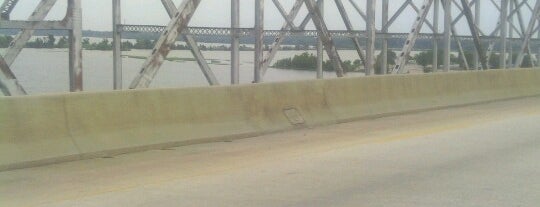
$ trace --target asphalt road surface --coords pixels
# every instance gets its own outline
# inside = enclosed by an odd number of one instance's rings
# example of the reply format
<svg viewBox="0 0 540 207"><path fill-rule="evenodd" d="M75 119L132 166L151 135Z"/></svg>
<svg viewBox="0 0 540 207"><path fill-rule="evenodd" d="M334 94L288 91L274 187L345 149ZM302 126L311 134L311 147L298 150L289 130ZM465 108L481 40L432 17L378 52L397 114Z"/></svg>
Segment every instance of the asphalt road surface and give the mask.
<svg viewBox="0 0 540 207"><path fill-rule="evenodd" d="M86 160L12 171L0 172L0 206L253 206L475 206L505 206L540 206L540 98L522 99L368 120L289 132L227 142L204 144L130 154L109 158Z"/></svg>

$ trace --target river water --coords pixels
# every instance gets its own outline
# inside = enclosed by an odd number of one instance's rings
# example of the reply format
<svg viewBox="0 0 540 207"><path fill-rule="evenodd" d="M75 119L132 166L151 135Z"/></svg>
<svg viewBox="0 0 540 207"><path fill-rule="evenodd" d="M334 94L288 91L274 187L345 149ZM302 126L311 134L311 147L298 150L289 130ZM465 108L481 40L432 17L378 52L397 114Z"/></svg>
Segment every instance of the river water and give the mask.
<svg viewBox="0 0 540 207"><path fill-rule="evenodd" d="M68 54L67 49L24 49L11 67L20 82L29 94L36 94L65 92L69 91ZM152 83L151 88L171 88L201 86L208 86L207 81L194 60L187 60L193 58L189 51L172 51L168 57L183 59L178 61L166 61L163 65ZM112 51L85 51L83 53L83 63L84 91L106 91L113 89ZM203 51L204 55L209 61L210 65L221 85L230 85L230 51ZM272 82L298 80L315 79L316 73L312 71L287 70L270 68L264 78L264 82ZM123 85L126 89L140 70L144 60L125 56L123 60ZM242 84L249 84L253 79L253 52L247 51L241 51L240 79ZM305 51L279 51L276 56L275 60L292 57ZM146 57L152 52L149 50L134 50L123 52L124 55ZM358 59L356 51L340 51L343 60L351 60ZM325 78L336 78L335 73L324 72ZM362 73L349 73L348 76L362 76ZM307 51L313 53L316 51Z"/></svg>

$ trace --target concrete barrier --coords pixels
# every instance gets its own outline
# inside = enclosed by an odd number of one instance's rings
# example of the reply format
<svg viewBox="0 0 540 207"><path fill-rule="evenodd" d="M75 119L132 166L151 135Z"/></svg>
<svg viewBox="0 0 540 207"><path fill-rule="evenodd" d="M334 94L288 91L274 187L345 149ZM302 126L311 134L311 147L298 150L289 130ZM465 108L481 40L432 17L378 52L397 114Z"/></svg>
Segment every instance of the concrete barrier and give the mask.
<svg viewBox="0 0 540 207"><path fill-rule="evenodd" d="M172 89L135 90L118 92L82 93L21 97L0 97L0 171L79 159L109 156L130 152L247 137L302 127L322 125L350 121L369 117L382 116L521 97L540 95L540 70L524 69L520 70L494 70L490 71L365 77L291 82L236 86Z"/></svg>

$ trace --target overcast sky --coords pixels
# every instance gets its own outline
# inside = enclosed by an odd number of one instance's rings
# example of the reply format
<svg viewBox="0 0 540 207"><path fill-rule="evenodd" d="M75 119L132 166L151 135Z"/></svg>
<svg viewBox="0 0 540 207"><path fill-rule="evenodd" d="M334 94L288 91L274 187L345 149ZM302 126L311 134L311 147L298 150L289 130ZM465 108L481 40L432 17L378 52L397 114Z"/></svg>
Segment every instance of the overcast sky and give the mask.
<svg viewBox="0 0 540 207"><path fill-rule="evenodd" d="M160 0L122 0L123 23L128 24L145 24L166 25L168 21L168 17L162 5ZM205 26L226 27L230 26L230 0L202 0L202 1L189 26ZM83 8L83 26L85 30L90 30L111 31L112 25L111 0L82 0ZM482 24L481 28L487 33L491 33L497 22L498 18L498 13L489 0L482 0ZM273 5L272 0L266 0L265 21L265 29L279 29L284 21ZM326 0L325 16L329 29L345 29L344 25L332 0ZM391 32L404 32L409 31L416 16L416 14L410 6L390 28ZM40 0L21 0L12 14L12 19L24 20L28 17ZM254 11L254 0L240 0L241 4L241 27L253 27ZM365 23L352 7L348 1L344 0L344 3L347 8L350 18L356 29L365 29ZM49 15L47 19L52 20L60 19L65 15L66 5L66 0L59 0ZM390 16L392 16L405 0L390 0ZM462 34L468 34L468 28L463 17L461 21L457 26L458 32ZM377 29L381 28L381 1L377 1ZM288 11L294 2L294 0L279 0ZM300 22L307 12L304 6L295 22ZM364 10L366 2L365 0L353 0ZM421 5L424 0L413 0L417 5ZM525 12L524 15L527 20L531 12ZM428 28L424 27L423 32L431 32ZM183 0L174 0L177 5ZM455 7L453 13L457 15L458 11ZM432 16L431 11L429 16L430 20ZM442 32L442 19L440 23ZM501 0L495 0L497 3Z"/></svg>

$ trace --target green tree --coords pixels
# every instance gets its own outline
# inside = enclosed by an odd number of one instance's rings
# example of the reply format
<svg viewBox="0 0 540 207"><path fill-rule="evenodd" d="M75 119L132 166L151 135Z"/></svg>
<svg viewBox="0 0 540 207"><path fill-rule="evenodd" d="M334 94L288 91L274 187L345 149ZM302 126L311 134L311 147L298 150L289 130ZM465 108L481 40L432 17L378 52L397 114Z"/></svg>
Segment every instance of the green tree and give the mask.
<svg viewBox="0 0 540 207"><path fill-rule="evenodd" d="M271 67L278 68L287 69L306 70L315 71L317 66L317 57L311 53L305 52L295 56L291 58L287 58L276 61ZM353 61L347 60L348 61L343 61L342 66L345 71L349 72L356 71L359 67L361 65L361 61L357 59L357 60ZM323 61L323 70L328 71L335 71L333 64L331 60Z"/></svg>
<svg viewBox="0 0 540 207"><path fill-rule="evenodd" d="M37 38L33 41L29 41L26 45L26 47L31 48L43 48L45 44L43 39L41 38Z"/></svg>
<svg viewBox="0 0 540 207"><path fill-rule="evenodd" d="M424 51L419 53L414 56L414 59L418 65L420 65L424 67L427 67L428 65L432 65L433 61L433 57L434 55L433 50L427 50L429 51ZM439 63L442 63L443 61L443 52L439 50L437 59Z"/></svg>
<svg viewBox="0 0 540 207"><path fill-rule="evenodd" d="M112 45L110 44L108 39L102 39L102 41L98 43L95 47L96 50L110 50L112 49Z"/></svg>
<svg viewBox="0 0 540 207"><path fill-rule="evenodd" d="M147 39L137 39L135 44L134 47L136 49L152 49L153 47L152 41Z"/></svg>
<svg viewBox="0 0 540 207"><path fill-rule="evenodd" d="M13 40L13 37L8 35L4 36L2 36L4 35L0 36L0 48L5 48L9 47L9 46Z"/></svg>
<svg viewBox="0 0 540 207"><path fill-rule="evenodd" d="M45 47L48 48L54 48L56 39L54 36L55 35L49 34L48 33L47 40L45 43Z"/></svg>
<svg viewBox="0 0 540 207"><path fill-rule="evenodd" d="M499 69L500 67L500 56L501 55L497 54L492 53L488 63L490 68L493 69Z"/></svg>
<svg viewBox="0 0 540 207"><path fill-rule="evenodd" d="M67 37L63 36L64 37L61 37L56 45L56 48L68 48L68 46L69 46Z"/></svg>
<svg viewBox="0 0 540 207"><path fill-rule="evenodd" d="M90 49L91 45L89 38L84 38L82 42L82 45L84 49Z"/></svg>
<svg viewBox="0 0 540 207"><path fill-rule="evenodd" d="M122 42L121 46L121 50L124 51L130 51L134 46L134 44L129 41L125 41L123 42Z"/></svg>
<svg viewBox="0 0 540 207"><path fill-rule="evenodd" d="M532 62L532 60L529 55L525 55L523 59L523 61L521 65L519 66L522 68L529 68L533 67ZM515 63L517 59L518 53L514 53L512 56L512 62Z"/></svg>
<svg viewBox="0 0 540 207"><path fill-rule="evenodd" d="M390 50L388 50L387 53L387 66L386 71L389 71L396 63L397 55L394 51ZM382 53L378 55L376 59L375 70L376 74L381 74L381 70L380 70L382 63L383 59L382 57Z"/></svg>

